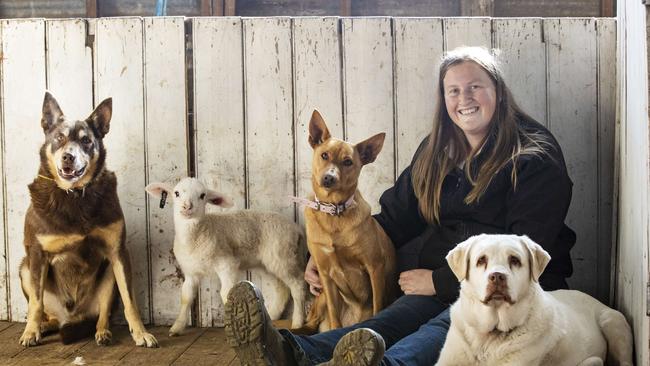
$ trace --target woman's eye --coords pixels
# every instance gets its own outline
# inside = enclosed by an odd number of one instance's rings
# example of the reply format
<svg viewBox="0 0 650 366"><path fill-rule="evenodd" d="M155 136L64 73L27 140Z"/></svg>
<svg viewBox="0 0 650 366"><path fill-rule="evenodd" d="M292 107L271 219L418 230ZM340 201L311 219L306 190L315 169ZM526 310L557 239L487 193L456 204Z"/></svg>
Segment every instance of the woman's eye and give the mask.
<svg viewBox="0 0 650 366"><path fill-rule="evenodd" d="M329 156L327 152L325 152L321 154L321 158L324 160L328 160L329 158Z"/></svg>
<svg viewBox="0 0 650 366"><path fill-rule="evenodd" d="M180 192L176 191L174 193L176 197L179 197L179 193Z"/></svg>
<svg viewBox="0 0 650 366"><path fill-rule="evenodd" d="M203 193L200 195L200 199L203 200L205 197L205 193Z"/></svg>
<svg viewBox="0 0 650 366"><path fill-rule="evenodd" d="M455 96L458 95L458 89L450 89L452 90L448 90L447 95L451 96Z"/></svg>

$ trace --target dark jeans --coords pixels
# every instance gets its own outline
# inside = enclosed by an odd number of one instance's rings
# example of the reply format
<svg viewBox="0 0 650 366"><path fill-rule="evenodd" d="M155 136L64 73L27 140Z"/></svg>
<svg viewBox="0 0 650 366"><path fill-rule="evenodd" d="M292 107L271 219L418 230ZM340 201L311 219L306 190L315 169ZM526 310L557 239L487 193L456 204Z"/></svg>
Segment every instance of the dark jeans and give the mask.
<svg viewBox="0 0 650 366"><path fill-rule="evenodd" d="M363 327L372 329L382 336L386 345L386 352L381 365L415 365L429 366L434 364L437 360L446 337L450 322L448 306L442 303L432 296L405 295L372 318L352 326L329 331L311 336L296 336L285 330L280 330L283 335L293 347L297 362L302 366L313 365L330 360L335 346L340 338L352 330Z"/></svg>

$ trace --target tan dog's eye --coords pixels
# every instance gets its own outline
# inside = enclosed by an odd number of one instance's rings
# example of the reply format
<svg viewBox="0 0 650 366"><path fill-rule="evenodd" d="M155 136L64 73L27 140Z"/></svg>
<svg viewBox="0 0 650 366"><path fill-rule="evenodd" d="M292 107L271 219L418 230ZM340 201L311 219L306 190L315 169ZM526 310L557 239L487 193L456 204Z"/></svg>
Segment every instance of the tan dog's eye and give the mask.
<svg viewBox="0 0 650 366"><path fill-rule="evenodd" d="M353 161L350 159L346 159L343 161L343 165L346 166L351 166L353 165Z"/></svg>
<svg viewBox="0 0 650 366"><path fill-rule="evenodd" d="M480 257L479 257L477 261L476 266L483 266L487 265L487 259L485 255L484 255Z"/></svg>
<svg viewBox="0 0 650 366"><path fill-rule="evenodd" d="M511 267L514 266L519 267L521 266L521 262L520 259L514 256L510 256L509 259L509 264Z"/></svg>
<svg viewBox="0 0 650 366"><path fill-rule="evenodd" d="M328 160L329 158L329 154L326 152L325 152L321 154L321 158L324 160Z"/></svg>

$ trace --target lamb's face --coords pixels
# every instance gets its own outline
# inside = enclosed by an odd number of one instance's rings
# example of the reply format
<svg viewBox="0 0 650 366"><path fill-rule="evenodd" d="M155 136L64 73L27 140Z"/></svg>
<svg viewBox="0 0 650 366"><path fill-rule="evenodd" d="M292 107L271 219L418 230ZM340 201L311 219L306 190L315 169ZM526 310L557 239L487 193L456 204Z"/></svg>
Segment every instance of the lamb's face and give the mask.
<svg viewBox="0 0 650 366"><path fill-rule="evenodd" d="M171 193L175 212L185 218L193 218L202 216L205 212L205 206L208 199L208 191L204 185L196 178L184 178L176 185Z"/></svg>

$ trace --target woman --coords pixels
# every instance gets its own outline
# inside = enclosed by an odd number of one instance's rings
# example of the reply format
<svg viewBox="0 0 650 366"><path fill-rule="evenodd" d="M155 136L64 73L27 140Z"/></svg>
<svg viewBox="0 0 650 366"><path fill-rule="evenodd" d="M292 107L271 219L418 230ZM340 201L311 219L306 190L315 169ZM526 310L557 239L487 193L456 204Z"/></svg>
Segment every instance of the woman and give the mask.
<svg viewBox="0 0 650 366"><path fill-rule="evenodd" d="M547 290L567 288L566 278L572 273L569 251L575 242L575 234L564 223L571 197L571 184L559 145L550 132L520 109L515 102L492 55L484 48L462 47L447 53L440 65L438 98L432 131L420 145L410 166L404 170L393 187L381 196L381 213L375 216L396 247L400 272L399 284L405 295L372 318L354 326L330 331L312 336L296 336L285 330L277 331L271 326L258 291L249 283L240 283L231 294L226 331L242 364L311 365L329 361L330 365L432 365L437 359L449 326L448 305L457 299L459 284L445 260L447 252L470 236L485 233L509 233L527 235L547 250L552 258L539 282ZM311 260L304 274L312 292L317 294L321 284Z"/></svg>

